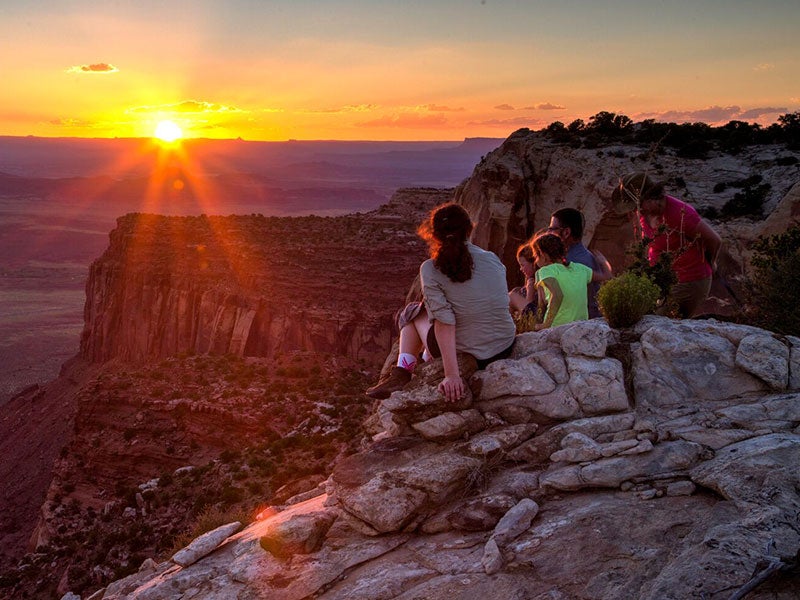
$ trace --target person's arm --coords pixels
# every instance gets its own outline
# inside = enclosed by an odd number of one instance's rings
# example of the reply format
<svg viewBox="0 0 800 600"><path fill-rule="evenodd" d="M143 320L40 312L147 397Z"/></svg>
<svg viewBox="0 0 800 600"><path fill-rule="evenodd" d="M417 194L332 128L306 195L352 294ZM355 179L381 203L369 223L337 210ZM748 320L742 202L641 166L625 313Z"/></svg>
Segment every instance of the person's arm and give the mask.
<svg viewBox="0 0 800 600"><path fill-rule="evenodd" d="M526 277L526 281L525 285L526 295L528 302L534 302L536 297L535 295L537 292L535 277L531 275L530 277Z"/></svg>
<svg viewBox="0 0 800 600"><path fill-rule="evenodd" d="M550 300L545 317L544 322L535 326L535 331L551 327L554 320L560 308L563 298L563 293L556 279L551 277L547 277L541 281L542 285L546 286L550 293Z"/></svg>
<svg viewBox="0 0 800 600"><path fill-rule="evenodd" d="M704 257L710 266L715 270L717 258L722 244L720 236L715 231L705 220L701 220L697 225L696 232L699 237Z"/></svg>
<svg viewBox="0 0 800 600"><path fill-rule="evenodd" d="M458 364L456 352L455 325L446 324L436 320L434 324L436 339L440 349L444 370L445 377L439 385L438 389L445 397L448 402L453 402L463 397L465 390L464 382L460 374Z"/></svg>
<svg viewBox="0 0 800 600"><path fill-rule="evenodd" d="M598 251L593 251L592 254L594 256L595 262L598 268L592 270L592 277L591 281L596 282L605 281L612 278L613 274L611 266L609 262L603 254Z"/></svg>

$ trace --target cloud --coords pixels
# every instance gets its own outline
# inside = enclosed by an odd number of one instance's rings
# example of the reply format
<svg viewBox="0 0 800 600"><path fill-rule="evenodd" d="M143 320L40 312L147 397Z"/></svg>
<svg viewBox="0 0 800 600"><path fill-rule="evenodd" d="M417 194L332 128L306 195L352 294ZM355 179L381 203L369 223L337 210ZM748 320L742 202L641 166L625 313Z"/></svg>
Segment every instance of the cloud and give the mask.
<svg viewBox="0 0 800 600"><path fill-rule="evenodd" d="M359 105L346 105L341 107L322 109L307 109L301 112L312 113L332 114L341 113L368 112L379 108L379 105L371 104L361 104Z"/></svg>
<svg viewBox="0 0 800 600"><path fill-rule="evenodd" d="M433 104L428 104L421 107L427 110L437 112L462 112L466 109L463 107L454 108L446 106Z"/></svg>
<svg viewBox="0 0 800 600"><path fill-rule="evenodd" d="M235 107L203 101L188 100L177 103L152 106L144 106L131 108L128 112L142 113L161 112L188 113L240 113L244 111Z"/></svg>
<svg viewBox="0 0 800 600"><path fill-rule="evenodd" d="M770 121L762 117L769 117L789 111L784 107L761 107L744 110L738 105L724 107L713 106L702 109L690 111L669 111L658 113L642 113L634 116L638 119L652 118L658 121L665 122L687 123L692 122L701 122L711 125L720 125L725 124L732 120L755 121L760 119Z"/></svg>
<svg viewBox="0 0 800 600"><path fill-rule="evenodd" d="M534 126L540 123L540 121L529 117L515 117L510 119L493 119L481 121L473 121L468 123L468 125L487 126L507 127L510 126L524 126L529 127Z"/></svg>
<svg viewBox="0 0 800 600"><path fill-rule="evenodd" d="M432 115L421 115L413 113L402 113L395 115L388 115L374 120L358 123L359 127L373 127L418 128L432 128L444 126L448 121L442 114Z"/></svg>
<svg viewBox="0 0 800 600"><path fill-rule="evenodd" d="M553 104L549 102L545 102L543 103L538 103L534 105L525 107L521 110L562 110L566 108L564 105Z"/></svg>
<svg viewBox="0 0 800 600"><path fill-rule="evenodd" d="M68 118L59 118L53 119L47 121L48 124L60 127L81 128L90 128L95 127L95 123L88 121L80 119Z"/></svg>
<svg viewBox="0 0 800 600"><path fill-rule="evenodd" d="M511 111L515 110L514 106L504 103L505 104L496 105L494 108L498 110Z"/></svg>
<svg viewBox="0 0 800 600"><path fill-rule="evenodd" d="M73 66L68 68L66 72L79 73L104 74L118 72L118 68L108 63L96 63L94 64Z"/></svg>
<svg viewBox="0 0 800 600"><path fill-rule="evenodd" d="M762 108L754 108L743 112L738 115L738 119L745 120L757 119L763 116L774 115L788 112L787 107L764 107Z"/></svg>
<svg viewBox="0 0 800 600"><path fill-rule="evenodd" d="M654 118L659 121L683 123L690 122L701 122L712 124L722 122L727 122L735 118L741 111L741 107L735 105L726 107L716 106L712 106L697 110L689 111L668 111L660 113L652 113L641 115L645 118Z"/></svg>
<svg viewBox="0 0 800 600"><path fill-rule="evenodd" d="M752 68L755 71L768 71L773 70L775 69L775 65L771 63L761 63Z"/></svg>

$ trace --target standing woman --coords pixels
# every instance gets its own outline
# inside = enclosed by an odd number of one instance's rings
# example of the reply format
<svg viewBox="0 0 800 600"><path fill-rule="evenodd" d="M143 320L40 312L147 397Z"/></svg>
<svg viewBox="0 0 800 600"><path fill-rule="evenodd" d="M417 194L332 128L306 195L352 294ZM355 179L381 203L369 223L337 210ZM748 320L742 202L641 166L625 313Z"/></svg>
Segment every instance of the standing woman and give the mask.
<svg viewBox="0 0 800 600"><path fill-rule="evenodd" d="M457 351L474 355L481 370L491 362L509 356L515 340L515 326L510 314L504 266L496 255L468 242L473 226L466 210L457 204L446 204L433 210L428 220L419 227L418 234L428 243L432 257L420 266L420 275L426 309L400 329L398 364L378 384L367 390L367 395L373 398L386 398L394 391L402 389L410 380L419 355L425 349L434 358L442 358L445 376L438 388L448 401L456 401L464 395L466 387L458 368Z"/></svg>
<svg viewBox="0 0 800 600"><path fill-rule="evenodd" d="M676 275L678 283L672 286L669 296L661 312L667 312L673 304L677 306L678 315L682 318L689 318L695 315L707 297L711 287L713 270L721 245L721 238L699 215L693 207L665 193L664 184L653 180L645 172L636 172L623 177L618 188L613 191L612 198L618 212L637 209L643 237L651 240L648 249L648 259L651 265L656 263L663 252L669 252L673 255L672 269Z"/></svg>

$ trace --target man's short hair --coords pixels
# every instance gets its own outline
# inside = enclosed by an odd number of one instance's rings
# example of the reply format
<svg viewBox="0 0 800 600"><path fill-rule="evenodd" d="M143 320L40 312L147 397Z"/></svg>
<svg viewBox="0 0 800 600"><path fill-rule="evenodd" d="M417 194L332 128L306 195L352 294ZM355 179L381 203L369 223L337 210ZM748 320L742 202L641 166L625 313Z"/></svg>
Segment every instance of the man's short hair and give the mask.
<svg viewBox="0 0 800 600"><path fill-rule="evenodd" d="M581 240L583 236L584 222L583 214L579 210L572 208L563 208L552 213L551 217L557 219L561 226L570 228L571 233L571 237L577 240Z"/></svg>

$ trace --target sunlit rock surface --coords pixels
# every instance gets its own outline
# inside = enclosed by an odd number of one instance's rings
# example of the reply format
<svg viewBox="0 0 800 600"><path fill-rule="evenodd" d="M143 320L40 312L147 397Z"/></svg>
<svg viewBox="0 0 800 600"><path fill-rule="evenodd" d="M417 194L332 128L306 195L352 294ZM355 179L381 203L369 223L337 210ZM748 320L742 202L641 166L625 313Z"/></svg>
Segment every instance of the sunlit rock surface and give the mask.
<svg viewBox="0 0 800 600"><path fill-rule="evenodd" d="M553 598L644 599L727 598L749 580L764 556L793 557L800 545L796 516L800 507L800 395L789 341L762 330L714 321L679 321L650 316L622 336L599 321L580 322L519 337L514 356L472 376L468 406L456 412L443 403L413 398L436 392L420 382L382 404L394 432L379 432L372 446L339 462L326 485L327 494L294 505L250 526L192 565L158 564L110 585L98 599L248 598L403 599ZM790 599L800 594L800 580L786 578L761 586L747 597ZM575 343L599 333L610 342L601 356L597 344ZM549 405L562 406L566 397L575 401L572 414ZM591 401L602 387L604 402ZM545 348L549 354L544 361L535 358ZM508 410L518 401L524 410ZM407 407L425 406L424 414Z"/></svg>

